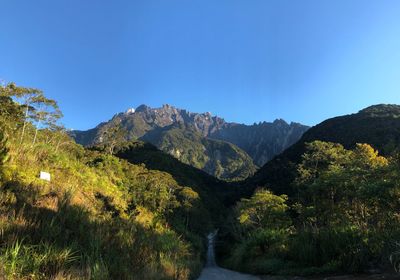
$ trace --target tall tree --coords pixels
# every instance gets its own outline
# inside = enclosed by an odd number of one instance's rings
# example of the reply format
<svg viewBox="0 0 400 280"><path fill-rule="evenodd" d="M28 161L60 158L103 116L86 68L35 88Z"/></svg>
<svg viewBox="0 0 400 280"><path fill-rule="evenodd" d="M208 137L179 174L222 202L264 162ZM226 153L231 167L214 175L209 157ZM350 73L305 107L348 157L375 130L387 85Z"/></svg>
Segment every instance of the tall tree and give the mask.
<svg viewBox="0 0 400 280"><path fill-rule="evenodd" d="M24 119L20 139L20 143L22 143L24 138L26 127L28 122L31 117L30 113L36 109L31 105L39 96L43 95L42 91L32 88L19 87L14 83L9 83L5 88L5 94L17 101L21 105L24 110Z"/></svg>
<svg viewBox="0 0 400 280"><path fill-rule="evenodd" d="M179 195L180 194L182 201L182 205L186 214L186 217L185 228L187 231L189 224L190 211L191 212L194 205L199 199L199 197L198 193L193 190L193 189L189 187L185 187L180 191Z"/></svg>
<svg viewBox="0 0 400 280"><path fill-rule="evenodd" d="M101 141L105 147L111 155L114 153L114 150L117 145L122 143L126 141L125 138L127 132L120 124L111 127L104 131L104 132L101 137Z"/></svg>
<svg viewBox="0 0 400 280"><path fill-rule="evenodd" d="M36 127L32 145L36 143L37 138L38 130L42 128L48 128L54 130L57 126L57 122L62 116L62 114L56 102L56 101L47 98L43 95L39 95L33 100L33 104L37 106L36 107L35 113L33 117L36 122Z"/></svg>
<svg viewBox="0 0 400 280"><path fill-rule="evenodd" d="M24 111L22 119L23 119L22 129L20 137L20 143L23 142L26 131L27 124L30 122L36 122L36 131L33 140L33 144L36 142L37 132L41 127L51 127L55 125L57 121L62 115L57 104L54 100L45 97L42 91L34 88L29 88L17 86L15 83L10 83L4 86L1 86L0 95L3 98L11 99L19 104L19 107Z"/></svg>
<svg viewBox="0 0 400 280"><path fill-rule="evenodd" d="M13 101L13 100L9 94L9 89L5 86L0 86L0 120L4 126L3 128L9 133L13 133L23 122L23 111L20 105Z"/></svg>

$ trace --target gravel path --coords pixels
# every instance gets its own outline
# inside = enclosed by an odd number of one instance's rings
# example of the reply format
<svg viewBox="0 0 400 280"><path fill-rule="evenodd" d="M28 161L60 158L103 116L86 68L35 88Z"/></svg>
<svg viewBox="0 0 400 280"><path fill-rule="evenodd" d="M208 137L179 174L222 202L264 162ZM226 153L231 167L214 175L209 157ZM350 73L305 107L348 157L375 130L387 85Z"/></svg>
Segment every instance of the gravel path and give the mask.
<svg viewBox="0 0 400 280"><path fill-rule="evenodd" d="M260 280L259 277L243 274L229 270L221 268L217 266L215 261L214 246L214 239L217 233L217 232L208 234L208 243L207 262L206 266L203 270L198 280Z"/></svg>
<svg viewBox="0 0 400 280"><path fill-rule="evenodd" d="M198 280L400 280L400 275L385 274L369 275L355 275L337 276L315 277L306 278L300 277L265 276L261 276L261 278L256 276L244 274L222 268L218 267L215 261L214 248L214 240L217 232L208 234L208 244L207 261L206 266L203 270Z"/></svg>
<svg viewBox="0 0 400 280"><path fill-rule="evenodd" d="M204 268L198 280L260 280L260 278L259 277L243 274L232 271L218 267L207 267L205 268Z"/></svg>

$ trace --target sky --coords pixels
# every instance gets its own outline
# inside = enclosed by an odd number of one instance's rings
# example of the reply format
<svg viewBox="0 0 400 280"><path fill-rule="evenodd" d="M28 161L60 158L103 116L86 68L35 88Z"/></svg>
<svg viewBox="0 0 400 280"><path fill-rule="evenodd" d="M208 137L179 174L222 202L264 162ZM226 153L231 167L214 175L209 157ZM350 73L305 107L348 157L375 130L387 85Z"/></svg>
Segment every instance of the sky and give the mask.
<svg viewBox="0 0 400 280"><path fill-rule="evenodd" d="M248 124L280 118L313 126L327 118L356 112L365 107L381 103L400 103L400 1L396 0L140 0L34 0L0 0L0 79L4 82L14 82L22 86L40 88L49 97L57 100L64 114L63 123L71 129L88 129L126 109L144 104L154 107L168 104L194 112L210 112L231 121Z"/></svg>

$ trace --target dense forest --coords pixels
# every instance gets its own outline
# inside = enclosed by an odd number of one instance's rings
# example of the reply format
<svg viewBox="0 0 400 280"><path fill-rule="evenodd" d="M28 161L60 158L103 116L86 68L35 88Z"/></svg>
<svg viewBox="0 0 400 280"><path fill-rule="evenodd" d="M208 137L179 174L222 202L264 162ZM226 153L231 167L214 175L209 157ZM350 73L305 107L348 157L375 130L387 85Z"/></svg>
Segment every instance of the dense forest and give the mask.
<svg viewBox="0 0 400 280"><path fill-rule="evenodd" d="M307 132L299 142L261 168L253 177L242 182L221 181L201 170L186 164L146 142L119 137L120 130L105 130L102 143L86 148L76 143L59 121L62 115L56 101L49 99L38 89L22 87L10 82L0 88L0 279L195 279L202 269L206 255L206 237L209 232L219 228L218 254L220 266L255 274L306 275L400 270L400 215L400 157L396 145L398 138L397 123L399 106L379 106L366 109L358 114L325 122ZM50 180L39 179L41 170L51 174ZM342 129L347 123L352 130Z"/></svg>
<svg viewBox="0 0 400 280"><path fill-rule="evenodd" d="M399 171L400 161L398 156L388 157L379 156L377 151L367 144L357 144L353 150L347 150L340 144L318 141L306 144L306 151L303 155L301 163L297 165L297 175L291 186L293 192L291 196L274 194L266 187L257 189L253 195L238 202L230 218L230 222L224 230L223 236L226 244L221 250L224 255L230 257L223 263L228 267L258 274L289 274L304 275L338 273L349 273L391 270L393 264L397 269L399 264L398 243L400 236L400 219L398 213L400 205Z"/></svg>
<svg viewBox="0 0 400 280"><path fill-rule="evenodd" d="M234 208L230 215L230 222L220 233L221 239L226 245L219 249L226 266L244 271L263 274L300 274L351 273L399 269L399 195L399 191L400 105L381 105L370 106L357 113L329 119L309 129L299 141L267 163L252 177L243 182L242 190L245 197Z"/></svg>

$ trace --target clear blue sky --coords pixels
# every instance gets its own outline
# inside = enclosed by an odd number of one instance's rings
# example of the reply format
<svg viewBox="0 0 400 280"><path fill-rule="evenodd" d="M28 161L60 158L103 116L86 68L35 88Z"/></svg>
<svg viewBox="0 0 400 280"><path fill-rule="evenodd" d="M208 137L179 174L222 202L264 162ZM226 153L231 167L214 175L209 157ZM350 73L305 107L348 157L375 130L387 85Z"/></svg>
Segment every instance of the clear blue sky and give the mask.
<svg viewBox="0 0 400 280"><path fill-rule="evenodd" d="M57 100L65 115L63 121L69 128L86 129L110 118L116 113L143 103L155 107L167 103L196 112L209 111L230 121L249 123L278 118L312 125L333 116L355 112L364 107L379 103L400 103L400 1L396 0L162 0L96 1L92 0L0 0L0 78L6 81L14 81L18 84L43 89L48 96Z"/></svg>

